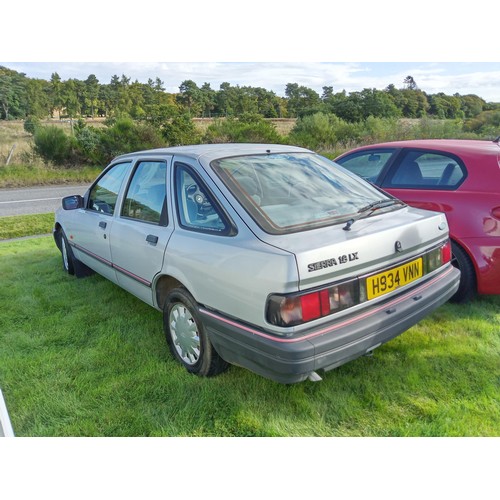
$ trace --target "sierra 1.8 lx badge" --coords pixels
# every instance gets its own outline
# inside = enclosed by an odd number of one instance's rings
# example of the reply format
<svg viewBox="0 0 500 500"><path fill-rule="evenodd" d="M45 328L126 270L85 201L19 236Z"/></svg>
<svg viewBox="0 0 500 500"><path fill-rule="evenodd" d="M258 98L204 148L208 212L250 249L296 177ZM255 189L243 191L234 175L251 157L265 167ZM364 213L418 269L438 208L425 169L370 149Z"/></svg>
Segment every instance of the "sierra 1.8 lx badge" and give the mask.
<svg viewBox="0 0 500 500"><path fill-rule="evenodd" d="M326 268L344 264L359 259L358 252L353 252L355 253L350 253L346 255L342 255L337 258L332 258L320 261L314 263L308 264L308 272L312 272L320 270Z"/></svg>

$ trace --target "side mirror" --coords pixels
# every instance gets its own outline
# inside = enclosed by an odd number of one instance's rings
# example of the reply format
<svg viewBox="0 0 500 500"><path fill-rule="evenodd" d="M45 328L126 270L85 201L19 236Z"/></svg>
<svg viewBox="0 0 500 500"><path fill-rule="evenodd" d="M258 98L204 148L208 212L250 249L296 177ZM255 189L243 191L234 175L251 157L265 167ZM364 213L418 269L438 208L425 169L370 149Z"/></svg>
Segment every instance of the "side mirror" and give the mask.
<svg viewBox="0 0 500 500"><path fill-rule="evenodd" d="M79 208L83 208L84 201L82 196L78 195L71 195L73 196L68 196L63 198L62 201L62 206L64 210L74 210Z"/></svg>

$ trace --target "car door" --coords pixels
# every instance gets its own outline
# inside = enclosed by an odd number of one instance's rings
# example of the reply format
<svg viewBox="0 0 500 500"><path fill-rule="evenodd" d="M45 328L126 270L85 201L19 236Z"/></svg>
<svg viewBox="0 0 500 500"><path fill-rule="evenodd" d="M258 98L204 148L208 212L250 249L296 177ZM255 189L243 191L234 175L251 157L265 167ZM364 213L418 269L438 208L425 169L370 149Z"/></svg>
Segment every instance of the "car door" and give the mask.
<svg viewBox="0 0 500 500"><path fill-rule="evenodd" d="M112 262L117 274L117 281L121 286L149 304L153 305L152 283L155 276L162 268L166 246L173 230L173 221L168 217L167 200L167 171L171 159L152 160L148 159L138 159L133 167L133 171L123 197L119 216L115 218L110 234L110 246Z"/></svg>
<svg viewBox="0 0 500 500"><path fill-rule="evenodd" d="M387 171L393 163L399 150L395 148L375 148L373 149L365 149L351 153L336 159L335 161L342 166L352 172L377 185L379 184Z"/></svg>
<svg viewBox="0 0 500 500"><path fill-rule="evenodd" d="M383 189L412 206L424 209L443 212L447 214L449 221L454 217L453 208L457 203L457 189L466 178L467 172L463 161L457 156L447 152L431 150L405 148L398 156L397 161L393 163L380 184Z"/></svg>
<svg viewBox="0 0 500 500"><path fill-rule="evenodd" d="M85 196L85 206L72 217L71 226L65 230L75 253L76 258L110 280L116 283L116 275L113 268L109 240L110 233L113 225L115 212L118 206L120 190L130 168L131 162L122 162L111 166L96 181Z"/></svg>

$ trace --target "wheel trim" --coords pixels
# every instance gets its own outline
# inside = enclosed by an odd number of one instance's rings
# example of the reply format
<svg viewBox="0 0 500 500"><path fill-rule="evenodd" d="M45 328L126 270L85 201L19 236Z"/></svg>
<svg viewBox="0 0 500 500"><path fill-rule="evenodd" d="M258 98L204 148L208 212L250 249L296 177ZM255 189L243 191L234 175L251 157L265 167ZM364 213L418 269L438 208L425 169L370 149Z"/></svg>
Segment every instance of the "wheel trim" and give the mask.
<svg viewBox="0 0 500 500"><path fill-rule="evenodd" d="M198 327L194 318L190 311L184 304L176 303L171 308L169 316L169 324L172 341L176 351L182 361L188 365L195 365L198 361L200 357L200 349L201 347Z"/></svg>
<svg viewBox="0 0 500 500"><path fill-rule="evenodd" d="M69 268L69 263L67 249L64 239L62 241L62 254L64 269L68 270Z"/></svg>

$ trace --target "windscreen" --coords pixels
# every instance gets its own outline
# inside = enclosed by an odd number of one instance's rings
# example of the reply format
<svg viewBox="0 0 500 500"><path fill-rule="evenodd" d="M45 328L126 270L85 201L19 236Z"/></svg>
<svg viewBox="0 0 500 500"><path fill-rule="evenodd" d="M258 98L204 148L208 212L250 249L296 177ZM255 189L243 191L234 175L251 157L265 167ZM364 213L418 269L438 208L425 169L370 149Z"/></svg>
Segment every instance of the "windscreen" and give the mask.
<svg viewBox="0 0 500 500"><path fill-rule="evenodd" d="M210 163L213 169L245 209L263 230L272 234L282 234L345 222L362 208L374 201L388 199L387 195L363 180L347 172L330 160L313 153L299 153L285 154L274 154L243 156L220 159Z"/></svg>

